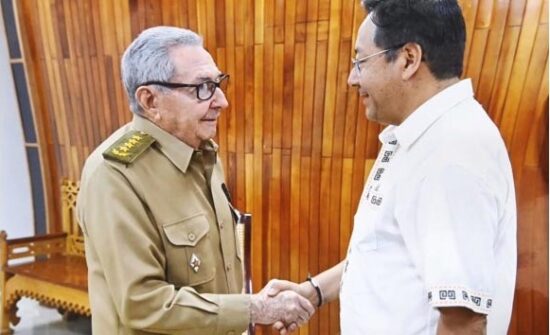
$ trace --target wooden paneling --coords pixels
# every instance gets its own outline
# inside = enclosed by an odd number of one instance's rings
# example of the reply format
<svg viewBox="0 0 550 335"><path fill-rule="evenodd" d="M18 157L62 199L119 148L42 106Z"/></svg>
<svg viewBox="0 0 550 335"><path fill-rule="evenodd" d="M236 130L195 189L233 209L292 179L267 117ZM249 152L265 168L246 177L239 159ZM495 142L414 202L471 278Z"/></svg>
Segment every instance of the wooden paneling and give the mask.
<svg viewBox="0 0 550 335"><path fill-rule="evenodd" d="M231 104L219 121L218 140L229 186L238 207L254 214L252 254L254 286L257 290L273 277L299 281L338 262L345 254L352 227L352 219L364 182L379 148L378 137L381 127L366 120L363 106L346 82L357 29L365 14L356 0L187 0L132 0L122 1L20 0L17 5L36 112L40 116L39 131L44 140L41 149L50 163L47 184L52 193L62 177L78 180L85 157L110 133L131 118L120 80L120 57L126 46L144 28L161 24L187 27L200 33L220 68L232 76L227 96ZM519 254L518 287L511 334L542 334L548 332L548 168L548 0L462 0L468 35L465 62L465 76L472 78L478 98L500 129L511 155L518 192L519 224ZM321 309L300 334L338 334L338 304L334 303ZM50 231L60 229L51 216Z"/></svg>

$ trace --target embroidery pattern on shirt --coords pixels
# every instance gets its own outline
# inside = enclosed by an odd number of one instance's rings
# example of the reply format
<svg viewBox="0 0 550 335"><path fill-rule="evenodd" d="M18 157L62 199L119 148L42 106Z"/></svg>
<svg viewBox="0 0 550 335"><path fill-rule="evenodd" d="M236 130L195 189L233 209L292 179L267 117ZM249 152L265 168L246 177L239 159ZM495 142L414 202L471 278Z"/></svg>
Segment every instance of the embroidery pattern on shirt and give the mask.
<svg viewBox="0 0 550 335"><path fill-rule="evenodd" d="M371 173L359 202L358 212L362 206L371 206L370 209L377 209L382 205L383 199L381 188L384 174L387 170L388 166L398 147L397 144L398 144L397 140L392 140L383 144L383 146L373 168L374 173ZM340 279L340 292L342 292L344 277L347 271L349 263L349 256L352 252L351 243L348 249L348 256L346 259L343 271L343 275Z"/></svg>
<svg viewBox="0 0 550 335"><path fill-rule="evenodd" d="M372 173L368 181L362 198L360 201L360 206L363 201L372 206L371 208L379 208L383 202L383 195L381 191L384 173L387 171L389 164L394 156L397 149L397 140L392 140L384 144L381 150L381 154L375 164L373 168L374 173Z"/></svg>
<svg viewBox="0 0 550 335"><path fill-rule="evenodd" d="M490 310L492 306L492 299L486 294L478 292L473 292L472 290L462 287L435 287L428 291L428 301L435 306L464 306L478 312L486 312Z"/></svg>

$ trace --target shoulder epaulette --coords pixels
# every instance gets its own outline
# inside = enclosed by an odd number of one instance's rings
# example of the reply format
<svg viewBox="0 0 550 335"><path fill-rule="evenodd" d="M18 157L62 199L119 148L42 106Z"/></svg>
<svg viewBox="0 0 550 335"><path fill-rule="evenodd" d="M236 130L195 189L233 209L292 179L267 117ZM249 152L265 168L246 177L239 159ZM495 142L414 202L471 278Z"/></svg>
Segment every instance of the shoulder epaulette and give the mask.
<svg viewBox="0 0 550 335"><path fill-rule="evenodd" d="M131 163L139 156L148 149L155 140L151 135L140 131L132 131L125 134L106 150L103 153L103 158L127 164Z"/></svg>

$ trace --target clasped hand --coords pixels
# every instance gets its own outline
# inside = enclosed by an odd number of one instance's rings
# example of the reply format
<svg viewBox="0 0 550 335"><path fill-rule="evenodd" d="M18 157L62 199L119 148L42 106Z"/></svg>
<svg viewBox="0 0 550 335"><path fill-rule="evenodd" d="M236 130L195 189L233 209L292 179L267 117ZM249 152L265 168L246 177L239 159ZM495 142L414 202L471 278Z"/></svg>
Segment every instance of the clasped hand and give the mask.
<svg viewBox="0 0 550 335"><path fill-rule="evenodd" d="M258 293L253 295L251 301L251 322L258 324L272 324L274 329L280 332L281 335L284 335L294 331L300 326L306 323L314 313L315 309L310 301L304 297L305 293L303 286L295 283L281 280L272 280Z"/></svg>

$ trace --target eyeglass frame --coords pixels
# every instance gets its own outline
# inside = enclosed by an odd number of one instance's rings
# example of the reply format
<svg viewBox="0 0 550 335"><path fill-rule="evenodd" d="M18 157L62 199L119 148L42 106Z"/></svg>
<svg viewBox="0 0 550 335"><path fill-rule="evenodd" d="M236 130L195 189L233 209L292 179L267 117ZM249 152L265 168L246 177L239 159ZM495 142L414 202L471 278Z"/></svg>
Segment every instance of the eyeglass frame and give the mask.
<svg viewBox="0 0 550 335"><path fill-rule="evenodd" d="M221 87L222 83L226 80L229 80L230 76L231 75L222 73L217 81L215 80L207 80L197 84L179 83L168 82L158 81L148 81L137 86L157 85L171 89L190 87L195 89L196 96L199 101L206 101L212 98L215 93L216 89L219 88L223 90ZM206 84L210 84L214 84L215 88L211 91L209 96L206 98L201 98L199 95L199 86Z"/></svg>
<svg viewBox="0 0 550 335"><path fill-rule="evenodd" d="M360 64L365 62L369 59L375 56L383 54L391 50L399 49L400 48L404 46L406 44L403 44L399 45L382 50L366 56L362 57L358 59L356 57L351 59L352 65L354 69L357 73L361 73L361 69L359 66Z"/></svg>

